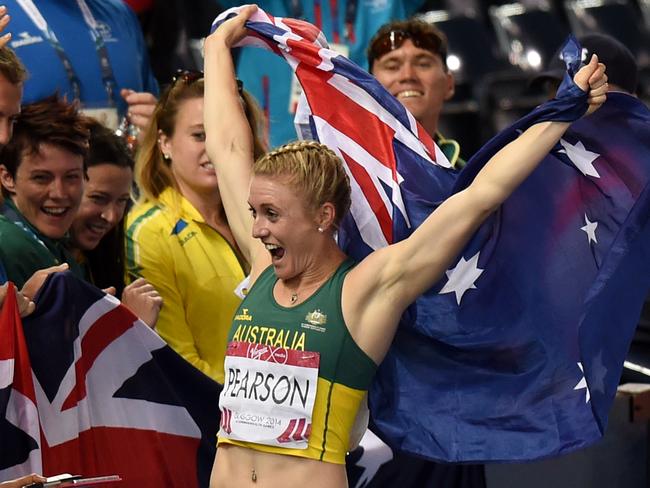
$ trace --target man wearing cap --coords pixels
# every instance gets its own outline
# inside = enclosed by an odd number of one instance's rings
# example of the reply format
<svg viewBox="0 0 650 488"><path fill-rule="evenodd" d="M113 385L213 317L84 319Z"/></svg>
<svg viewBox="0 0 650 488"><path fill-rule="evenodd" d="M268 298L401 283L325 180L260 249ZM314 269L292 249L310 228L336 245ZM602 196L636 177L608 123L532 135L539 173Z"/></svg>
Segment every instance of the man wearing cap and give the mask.
<svg viewBox="0 0 650 488"><path fill-rule="evenodd" d="M447 51L447 40L445 35L432 24L416 19L389 22L380 28L370 42L367 52L369 70L386 89L402 103L422 126L430 134L454 167L461 167L465 164L460 157L460 148L456 141L444 138L438 130L439 120L444 102L450 99L454 93L454 77L446 65Z"/></svg>
<svg viewBox="0 0 650 488"><path fill-rule="evenodd" d="M592 54L596 54L601 62L607 66L609 90L623 92L633 95L636 93L638 74L638 68L634 56L627 47L614 38L604 34L594 33L579 37L578 41L582 47L582 61L585 62L591 58ZM531 82L531 88L541 88L547 91L552 98L566 71L565 64L561 57L561 47L550 60L546 70L535 77Z"/></svg>

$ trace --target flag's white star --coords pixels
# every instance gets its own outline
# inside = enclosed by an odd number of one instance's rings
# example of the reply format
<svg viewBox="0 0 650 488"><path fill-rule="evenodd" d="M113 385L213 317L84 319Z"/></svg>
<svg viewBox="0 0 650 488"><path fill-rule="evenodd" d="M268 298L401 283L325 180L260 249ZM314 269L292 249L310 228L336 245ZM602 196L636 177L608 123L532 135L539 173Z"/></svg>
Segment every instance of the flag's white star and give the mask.
<svg viewBox="0 0 650 488"><path fill-rule="evenodd" d="M590 393L589 388L587 384L586 379L584 375L584 370L581 362L578 362L577 364L582 374L582 377L578 383L573 389L576 390L583 389L583 387L586 391L586 398L585 403L588 403L590 399Z"/></svg>
<svg viewBox="0 0 650 488"><path fill-rule="evenodd" d="M446 273L448 280L444 287L440 290L439 294L455 292L458 305L460 304L463 294L469 289L476 289L475 282L482 274L483 270L478 268L479 252L467 261L462 257L455 268L448 270Z"/></svg>
<svg viewBox="0 0 650 488"><path fill-rule="evenodd" d="M560 143L564 149L559 151L566 154L576 167L585 175L594 176L592 177L600 178L599 174L592 163L600 156L600 154L586 150L582 142L579 141L574 145L560 138Z"/></svg>
<svg viewBox="0 0 650 488"><path fill-rule="evenodd" d="M596 231L598 225L598 221L590 222L586 214L584 215L585 221L585 226L580 228L587 234L589 243L593 242L597 244Z"/></svg>

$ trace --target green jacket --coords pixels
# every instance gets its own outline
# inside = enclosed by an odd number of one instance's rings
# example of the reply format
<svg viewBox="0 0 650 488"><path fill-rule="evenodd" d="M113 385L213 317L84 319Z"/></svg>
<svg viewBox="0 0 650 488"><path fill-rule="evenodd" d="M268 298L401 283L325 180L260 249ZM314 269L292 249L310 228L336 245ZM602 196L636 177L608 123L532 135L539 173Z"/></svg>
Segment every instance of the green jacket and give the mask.
<svg viewBox="0 0 650 488"><path fill-rule="evenodd" d="M64 246L63 240L50 239L42 234L26 220L11 201L7 198L0 208L0 267L4 268L7 280L12 282L20 289L35 271L67 262L70 266L70 270L76 275L83 279L83 272L70 253Z"/></svg>

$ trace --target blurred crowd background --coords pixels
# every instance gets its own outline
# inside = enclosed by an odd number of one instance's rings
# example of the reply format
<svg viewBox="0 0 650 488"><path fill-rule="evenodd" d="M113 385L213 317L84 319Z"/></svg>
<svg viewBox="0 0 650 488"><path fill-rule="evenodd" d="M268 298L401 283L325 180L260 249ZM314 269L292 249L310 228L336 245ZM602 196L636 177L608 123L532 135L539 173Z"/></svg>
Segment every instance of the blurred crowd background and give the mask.
<svg viewBox="0 0 650 488"><path fill-rule="evenodd" d="M353 2L322 2L324 11L334 3L340 3L339 8L373 9L380 3L401 3L406 14L413 12L436 24L448 37L450 49L447 62L456 79L455 97L444 105L440 131L446 136L458 140L467 158L497 131L529 111L547 97L542 86L531 86L530 79L544 70L569 33L579 36L589 33L598 32L609 34L624 43L636 57L639 68L638 95L647 102L650 98L650 0L526 0L517 2L466 0L357 0ZM218 2L211 0L126 0L139 15L150 52L154 73L162 85L169 81L178 66L201 69L201 41L218 13L237 2ZM299 4L321 4L299 0L287 0L283 2L260 2L272 14L274 3L287 4L277 16L292 10L301 11Z"/></svg>

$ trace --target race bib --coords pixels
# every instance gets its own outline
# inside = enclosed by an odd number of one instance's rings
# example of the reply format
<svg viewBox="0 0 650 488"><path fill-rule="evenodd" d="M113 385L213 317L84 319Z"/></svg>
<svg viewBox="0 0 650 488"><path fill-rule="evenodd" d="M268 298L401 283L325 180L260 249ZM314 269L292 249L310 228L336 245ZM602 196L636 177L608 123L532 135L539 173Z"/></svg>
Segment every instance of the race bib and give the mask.
<svg viewBox="0 0 650 488"><path fill-rule="evenodd" d="M312 416L316 395L320 354L315 352L301 351L245 342L229 342L225 362L225 382L220 397L221 422L219 436L236 440L294 449L306 449L311 431Z"/></svg>

